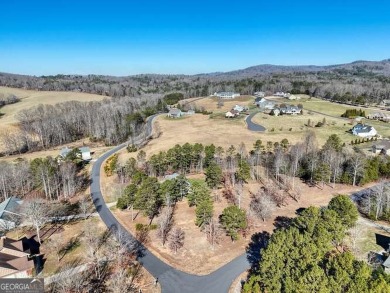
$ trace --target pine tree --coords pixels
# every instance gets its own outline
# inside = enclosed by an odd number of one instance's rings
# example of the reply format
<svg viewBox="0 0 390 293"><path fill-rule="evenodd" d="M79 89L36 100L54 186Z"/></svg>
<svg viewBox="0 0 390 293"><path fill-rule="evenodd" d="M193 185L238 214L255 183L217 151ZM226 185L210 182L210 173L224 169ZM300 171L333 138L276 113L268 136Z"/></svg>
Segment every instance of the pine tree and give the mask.
<svg viewBox="0 0 390 293"><path fill-rule="evenodd" d="M236 206L231 206L224 209L221 216L221 223L222 227L226 230L227 235L230 236L233 241L237 240L238 238L238 232L240 229L244 229L247 227L246 212Z"/></svg>

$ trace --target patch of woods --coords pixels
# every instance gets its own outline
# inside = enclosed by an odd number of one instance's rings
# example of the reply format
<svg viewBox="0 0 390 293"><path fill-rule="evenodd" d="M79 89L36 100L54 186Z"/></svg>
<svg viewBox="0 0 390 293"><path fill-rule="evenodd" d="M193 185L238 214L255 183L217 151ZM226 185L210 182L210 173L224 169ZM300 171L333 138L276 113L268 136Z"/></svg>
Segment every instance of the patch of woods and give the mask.
<svg viewBox="0 0 390 293"><path fill-rule="evenodd" d="M371 188L364 190L358 194L355 195L358 206L361 213L365 215L369 218L373 220L381 220L390 221L390 183L382 179L378 184Z"/></svg>
<svg viewBox="0 0 390 293"><path fill-rule="evenodd" d="M340 116L342 117L349 118L362 117L366 117L366 112L364 110L358 109L348 109Z"/></svg>
<svg viewBox="0 0 390 293"><path fill-rule="evenodd" d="M344 240L357 221L358 212L354 204L347 196L340 195L333 198L326 208L308 207L295 218L284 222L282 227L276 229L271 236L265 232L252 235L252 241L247 248L248 258L252 265L249 276L243 287L242 292L248 293L273 292L327 292L331 293L338 292L390 292L390 277L381 269L372 269L366 262L356 260Z"/></svg>
<svg viewBox="0 0 390 293"><path fill-rule="evenodd" d="M81 191L85 190L89 184L89 176L83 168L84 163L80 158L78 149L74 149L64 159L51 157L41 158L37 158L30 161L23 159L19 159L14 162L0 161L0 199L2 201L12 196L16 196L20 198L31 197L43 197L46 201L63 200L68 200Z"/></svg>
<svg viewBox="0 0 390 293"><path fill-rule="evenodd" d="M120 182L127 185L116 206L122 209L132 210L132 220L140 212L149 217L151 223L158 216L157 231L163 245L169 240L169 234L174 225L174 214L177 202L186 198L189 205L195 207L195 223L206 235L211 243L216 243L221 230L233 240L237 240L240 234L246 237L255 217L264 221L271 217L276 208L287 204L288 197L298 201L302 194L295 180L301 179L322 189L326 184L333 187L337 183L356 185L363 184L390 176L390 159L385 156L368 157L364 154L344 146L337 135L331 135L323 147L318 147L314 133L308 133L300 144L290 145L287 139L274 143L269 142L265 144L260 140L256 141L249 153L243 143L237 148L232 146L226 149L212 145L192 144L177 145L170 149L152 155L147 161L146 154L142 149L135 158L131 158L122 166L114 156L107 160L105 167L107 176L116 173ZM251 179L261 182L261 188L249 195L252 197L247 211L241 205L243 195L244 185ZM220 215L215 216L213 210L213 202L220 200L220 194L225 197L229 204ZM206 179L186 179L188 174L204 174ZM172 179L169 174L178 175Z"/></svg>
<svg viewBox="0 0 390 293"><path fill-rule="evenodd" d="M142 265L136 260L138 256L143 254L141 239L132 238L120 228L114 228L110 230L102 231L95 226L85 223L81 232L76 238L71 240L71 245L83 245L84 251L81 258L77 259L73 262L60 265L61 261L61 256L67 244L64 244L59 235L55 234L50 237L48 244L58 257L58 268L55 280L47 286L47 292L59 293L60 292L141 292L140 290L153 285L149 284L145 284L145 277L143 276ZM82 268L78 272L77 268Z"/></svg>
<svg viewBox="0 0 390 293"><path fill-rule="evenodd" d="M151 97L135 98L124 97L108 100L87 102L71 101L54 105L40 105L27 109L21 111L16 114L20 127L20 131L4 131L1 136L1 140L7 150L7 154L19 153L29 151L41 150L68 143L84 138L90 138L91 141L101 141L108 145L118 144L129 139L134 140L144 129L145 123L145 119L149 116L156 113L156 107L157 99Z"/></svg>
<svg viewBox="0 0 390 293"><path fill-rule="evenodd" d="M7 95L3 94L0 94L0 110L3 106L16 103L20 101L20 98L12 94ZM2 116L1 112L0 114L0 118Z"/></svg>

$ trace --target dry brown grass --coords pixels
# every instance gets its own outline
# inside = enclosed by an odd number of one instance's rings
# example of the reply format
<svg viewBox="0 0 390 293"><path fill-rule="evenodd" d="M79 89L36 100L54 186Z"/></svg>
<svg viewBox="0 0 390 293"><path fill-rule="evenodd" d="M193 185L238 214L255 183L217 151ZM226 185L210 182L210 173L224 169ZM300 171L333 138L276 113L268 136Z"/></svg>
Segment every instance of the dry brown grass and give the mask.
<svg viewBox="0 0 390 293"><path fill-rule="evenodd" d="M226 112L233 108L236 105L246 106L250 106L253 105L254 98L255 97L251 96L244 95L234 99L223 99L224 105L220 108L217 107L218 98L214 97L206 97L201 99L197 98L193 98L184 100L180 103L191 105L189 104L195 105L198 107L204 107L206 111L211 111L215 113L218 112Z"/></svg>
<svg viewBox="0 0 390 293"><path fill-rule="evenodd" d="M40 91L28 90L4 87L0 87L0 94L6 94L4 95L14 94L22 100L20 102L13 104L4 106L0 111L1 113L6 114L0 118L0 127L3 127L5 125L12 125L16 123L15 114L23 109L27 109L40 104L48 104L53 105L62 102L70 101L74 100L79 101L95 101L104 99L105 97L100 95L83 93L76 92L44 91Z"/></svg>
<svg viewBox="0 0 390 293"><path fill-rule="evenodd" d="M241 237L238 241L232 242L228 236L224 236L221 242L213 250L208 242L204 233L195 224L195 207L189 207L187 201L178 202L174 216L174 225L182 228L185 232L185 242L184 247L175 254L170 251L167 246L163 247L160 240L156 237L156 231L150 231L150 241L147 246L156 256L181 270L192 274L205 275L215 270L245 252L246 247L250 241L250 235L246 238ZM266 231L271 233L275 228L274 224L275 218L279 216L288 217L295 217L297 209L312 206L323 206L327 205L331 198L337 194L348 194L361 188L343 185L336 185L336 189L326 186L322 189L315 187L309 187L305 184L301 183L296 183L302 189L302 198L298 201L288 198L287 205L276 209L272 218L264 222L258 219L254 220L254 227L249 234ZM139 214L133 222L131 219L131 211L121 211L116 209L114 212L115 215L127 229L135 233L135 223L149 224L149 219ZM244 186L244 194L242 200L242 208L249 210L250 196L250 192L256 192L260 185L253 181ZM221 195L221 202L214 202L214 217L217 219L225 207L229 205ZM157 219L154 219L153 223L157 223Z"/></svg>

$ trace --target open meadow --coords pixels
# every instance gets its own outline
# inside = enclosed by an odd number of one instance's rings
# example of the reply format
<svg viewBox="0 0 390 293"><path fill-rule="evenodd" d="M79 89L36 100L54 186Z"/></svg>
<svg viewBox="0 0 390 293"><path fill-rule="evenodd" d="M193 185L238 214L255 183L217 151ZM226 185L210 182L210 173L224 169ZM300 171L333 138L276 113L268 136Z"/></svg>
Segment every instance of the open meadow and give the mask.
<svg viewBox="0 0 390 293"><path fill-rule="evenodd" d="M15 114L22 110L30 108L36 106L40 104L48 104L52 105L63 102L70 101L82 101L86 102L91 101L97 101L102 100L107 97L99 95L76 92L45 91L26 90L22 89L3 87L0 86L0 95L4 95L6 97L9 95L14 95L21 99L20 101L14 104L6 105L0 109L0 113L4 114L0 119L0 131L7 126L13 125L19 121L15 118Z"/></svg>
<svg viewBox="0 0 390 293"><path fill-rule="evenodd" d="M303 96L303 98L299 100L293 100L281 99L279 98L275 99L271 97L270 99L275 101L275 102L295 105L302 104L304 109L307 110L310 116L317 114L313 112L310 114L309 112L312 111L319 112L331 116L334 118L339 120L339 124L341 124L343 120L348 122L348 120L344 120L341 116L346 110L350 109L354 109L361 110L365 111L367 115L374 112L387 112L378 110L380 109L372 108L358 107L350 105L341 104L335 103L320 99L316 98L308 98L307 96ZM368 124L372 126L377 130L379 134L386 138L390 138L390 124L384 122L366 119L363 119L364 123ZM333 118L327 116L326 119L329 120Z"/></svg>

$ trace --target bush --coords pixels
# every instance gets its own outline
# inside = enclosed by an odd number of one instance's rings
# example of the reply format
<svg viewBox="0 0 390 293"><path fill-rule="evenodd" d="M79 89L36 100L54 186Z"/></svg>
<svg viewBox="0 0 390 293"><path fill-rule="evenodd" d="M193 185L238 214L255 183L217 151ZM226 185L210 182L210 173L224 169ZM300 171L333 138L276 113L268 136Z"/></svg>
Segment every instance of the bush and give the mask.
<svg viewBox="0 0 390 293"><path fill-rule="evenodd" d="M124 197L120 197L117 202L116 207L122 210L126 209L127 207L127 201Z"/></svg>
<svg viewBox="0 0 390 293"><path fill-rule="evenodd" d="M136 152L138 150L136 146L133 144L132 145L128 145L127 148L126 148L129 153L134 152Z"/></svg>
<svg viewBox="0 0 390 293"><path fill-rule="evenodd" d="M114 172L116 169L118 161L118 154L114 154L114 155L107 159L106 164L105 162L104 170L107 177L112 176Z"/></svg>

